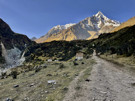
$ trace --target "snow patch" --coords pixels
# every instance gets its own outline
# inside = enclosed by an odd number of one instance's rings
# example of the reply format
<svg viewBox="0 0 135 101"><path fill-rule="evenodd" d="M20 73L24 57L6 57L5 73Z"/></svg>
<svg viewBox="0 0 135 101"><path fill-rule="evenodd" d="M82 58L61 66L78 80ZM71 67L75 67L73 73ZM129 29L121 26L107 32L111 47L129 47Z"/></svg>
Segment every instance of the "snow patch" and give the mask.
<svg viewBox="0 0 135 101"><path fill-rule="evenodd" d="M99 11L96 15L92 16L96 19L96 22L93 22L94 26L98 29L102 28L101 27L101 23L102 24L105 26L110 26L111 25L116 27L120 25L120 22L112 20L106 17L103 13Z"/></svg>
<svg viewBox="0 0 135 101"><path fill-rule="evenodd" d="M63 29L67 29L72 26L76 24L74 23L69 23L71 24L62 25L58 25L53 27L53 28L63 30Z"/></svg>

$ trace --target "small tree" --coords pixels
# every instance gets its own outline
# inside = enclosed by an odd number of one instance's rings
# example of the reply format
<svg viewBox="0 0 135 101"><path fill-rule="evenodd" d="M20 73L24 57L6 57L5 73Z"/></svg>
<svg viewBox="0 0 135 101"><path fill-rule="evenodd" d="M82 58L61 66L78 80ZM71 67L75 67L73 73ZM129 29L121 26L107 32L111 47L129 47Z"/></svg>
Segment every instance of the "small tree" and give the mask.
<svg viewBox="0 0 135 101"><path fill-rule="evenodd" d="M17 79L17 71L13 71L12 70L11 75L13 79Z"/></svg>
<svg viewBox="0 0 135 101"><path fill-rule="evenodd" d="M59 66L60 70L61 69L65 68L64 64L61 63Z"/></svg>
<svg viewBox="0 0 135 101"><path fill-rule="evenodd" d="M39 67L38 65L35 69L35 73L39 72L41 69L40 65Z"/></svg>
<svg viewBox="0 0 135 101"><path fill-rule="evenodd" d="M78 62L77 64L74 60L73 63L74 66L78 65Z"/></svg>

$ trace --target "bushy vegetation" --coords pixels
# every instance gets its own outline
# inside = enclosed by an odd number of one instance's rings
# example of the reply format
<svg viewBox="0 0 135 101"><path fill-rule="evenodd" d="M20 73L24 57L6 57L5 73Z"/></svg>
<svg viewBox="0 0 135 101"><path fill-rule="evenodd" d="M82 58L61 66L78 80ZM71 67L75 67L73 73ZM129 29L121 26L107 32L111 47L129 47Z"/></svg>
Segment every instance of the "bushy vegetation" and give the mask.
<svg viewBox="0 0 135 101"><path fill-rule="evenodd" d="M12 70L11 75L13 79L17 79L17 71L13 71Z"/></svg>
<svg viewBox="0 0 135 101"><path fill-rule="evenodd" d="M101 34L98 39L88 40L83 40L65 41L54 41L46 43L37 44L32 42L28 42L30 41L22 35L13 33L12 34L8 34L9 37L13 37L13 39L16 38L16 40L13 40L13 43L18 43L16 44L18 48L22 49L21 44L24 48L24 41L20 41L20 39L22 39L23 36L26 40L25 42L30 43L31 43L26 50L25 56L26 58L26 62L36 61L37 62L42 63L47 60L49 59L62 61L66 61L70 59L75 56L77 52L81 50L82 51L87 54L85 54L85 55L94 53L93 52L93 48L94 49L98 52L97 53L105 54L103 53L115 54L119 55L128 56L135 55L135 30L135 26L133 26L125 28L113 33ZM4 58L2 57L2 53L0 48L0 62L3 63L4 63ZM7 40L2 38L5 36L3 36L5 32L0 32L2 33L0 36L0 40L5 41ZM5 46L9 49L8 45ZM4 42L7 44L9 44L10 43ZM17 39L18 39L19 39L18 42ZM10 42L11 40L9 42L12 43L12 42ZM18 38L19 36L20 38Z"/></svg>
<svg viewBox="0 0 135 101"><path fill-rule="evenodd" d="M47 57L43 59L48 59L50 58L54 60L58 59L59 60L66 61L70 59L75 56L78 51L83 50L86 54L91 54L93 53L93 49L94 49L98 52L97 53L105 54L103 53L115 54L119 55L128 56L135 55L135 30L135 26L133 26L125 28L113 33L101 34L98 39L88 40L83 40L65 41L55 41L46 43L30 45L32 46L28 47L27 51L25 55L27 58L26 60L27 62L35 60L37 61L41 61L43 60L37 57Z"/></svg>
<svg viewBox="0 0 135 101"><path fill-rule="evenodd" d="M59 61L66 61L70 59L74 56L75 56L78 51L84 49L85 47L86 49L90 41L84 40L85 41L81 40L77 40L75 41L56 41L45 43L33 45L29 47L28 47L27 51L25 55L27 57L26 61L29 62L27 61L35 60L40 61L38 57L48 57L45 59L49 58L48 59L50 58L54 60L59 59ZM86 50L85 52L87 52ZM90 52L89 53L90 55Z"/></svg>
<svg viewBox="0 0 135 101"><path fill-rule="evenodd" d="M98 54L99 52L103 54L104 53L115 54L119 55L128 56L135 55L135 26L131 26L133 27L129 27L125 28L113 33L104 34L100 35L98 39L97 39L92 42L96 45L95 46L94 48L97 50Z"/></svg>

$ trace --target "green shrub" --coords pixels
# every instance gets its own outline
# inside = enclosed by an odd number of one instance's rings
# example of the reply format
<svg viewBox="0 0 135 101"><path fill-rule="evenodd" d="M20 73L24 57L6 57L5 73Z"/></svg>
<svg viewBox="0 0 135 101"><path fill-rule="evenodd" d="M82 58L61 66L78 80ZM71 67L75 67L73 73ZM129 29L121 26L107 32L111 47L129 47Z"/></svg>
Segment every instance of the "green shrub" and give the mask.
<svg viewBox="0 0 135 101"><path fill-rule="evenodd" d="M74 61L73 60L73 64L74 66L79 65L79 64Z"/></svg>
<svg viewBox="0 0 135 101"><path fill-rule="evenodd" d="M13 79L17 79L17 71L13 71L12 70L11 75Z"/></svg>
<svg viewBox="0 0 135 101"><path fill-rule="evenodd" d="M60 70L61 69L65 68L64 64L61 63L59 66Z"/></svg>
<svg viewBox="0 0 135 101"><path fill-rule="evenodd" d="M7 77L7 73L6 72L2 72L1 75L1 79L3 79Z"/></svg>

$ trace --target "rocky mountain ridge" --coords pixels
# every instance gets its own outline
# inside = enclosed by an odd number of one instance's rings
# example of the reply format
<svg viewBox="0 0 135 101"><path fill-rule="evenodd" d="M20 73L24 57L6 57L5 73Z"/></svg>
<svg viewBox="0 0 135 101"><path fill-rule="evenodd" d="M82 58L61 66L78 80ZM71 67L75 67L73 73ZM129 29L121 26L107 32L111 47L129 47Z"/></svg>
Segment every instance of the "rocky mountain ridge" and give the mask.
<svg viewBox="0 0 135 101"><path fill-rule="evenodd" d="M78 23L73 25L66 29L62 30L58 30L49 35L47 34L41 38L37 39L36 42L38 43L49 42L55 40L64 40L68 41L80 39L84 40L87 39L92 39L96 38L102 33L107 33L111 31L115 28L119 26L121 24L117 21L115 21L108 18L101 12L99 12L95 15L94 15L91 17L86 18ZM51 30L48 32L52 32L52 28Z"/></svg>
<svg viewBox="0 0 135 101"><path fill-rule="evenodd" d="M46 38L48 38L52 35L59 32L69 28L70 27L76 24L71 23L69 24L63 25L59 25L55 26L49 30L47 34L43 36L38 39L34 40L38 43L40 43L45 42L43 41L48 39Z"/></svg>

